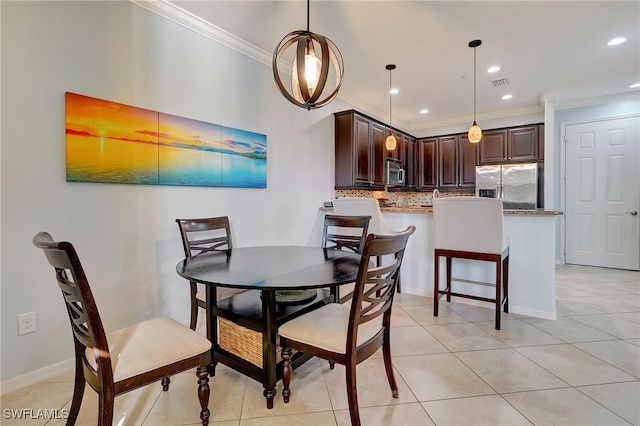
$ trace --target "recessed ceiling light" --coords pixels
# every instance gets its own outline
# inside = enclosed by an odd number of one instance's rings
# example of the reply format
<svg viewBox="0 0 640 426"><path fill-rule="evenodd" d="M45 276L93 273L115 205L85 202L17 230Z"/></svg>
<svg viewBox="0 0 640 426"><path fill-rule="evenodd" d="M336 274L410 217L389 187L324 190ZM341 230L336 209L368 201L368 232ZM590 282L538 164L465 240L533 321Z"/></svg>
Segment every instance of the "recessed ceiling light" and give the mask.
<svg viewBox="0 0 640 426"><path fill-rule="evenodd" d="M427 114L429 112L428 109L421 109L420 112L420 114Z"/></svg>
<svg viewBox="0 0 640 426"><path fill-rule="evenodd" d="M636 83L629 86L631 88L640 88L640 83Z"/></svg>
<svg viewBox="0 0 640 426"><path fill-rule="evenodd" d="M501 69L500 67L496 65L497 66L491 66L487 71L490 73L494 73L500 70Z"/></svg>
<svg viewBox="0 0 640 426"><path fill-rule="evenodd" d="M627 38L623 37L617 37L619 38L615 38L609 41L607 45L609 46L613 46L621 44L625 42Z"/></svg>
<svg viewBox="0 0 640 426"><path fill-rule="evenodd" d="M506 100L511 99L513 96L511 94L507 94L501 97L503 98L501 99Z"/></svg>
<svg viewBox="0 0 640 426"><path fill-rule="evenodd" d="M393 88L389 90L389 93L393 95L399 93L399 90L397 88Z"/></svg>

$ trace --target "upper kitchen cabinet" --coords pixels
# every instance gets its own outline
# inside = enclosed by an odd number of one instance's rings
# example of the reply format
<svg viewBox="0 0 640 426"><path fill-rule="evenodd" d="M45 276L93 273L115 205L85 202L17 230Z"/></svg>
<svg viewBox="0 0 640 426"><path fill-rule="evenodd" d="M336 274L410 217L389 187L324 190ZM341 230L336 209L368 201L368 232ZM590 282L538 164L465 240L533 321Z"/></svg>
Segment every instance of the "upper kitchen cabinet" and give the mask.
<svg viewBox="0 0 640 426"><path fill-rule="evenodd" d="M379 189L384 187L384 170L386 155L384 144L386 133L384 126L363 115L351 110L334 113L335 121L335 189L358 188Z"/></svg>
<svg viewBox="0 0 640 426"><path fill-rule="evenodd" d="M484 132L481 140L479 144L479 164L493 164L506 162L507 158L507 130L490 130Z"/></svg>
<svg viewBox="0 0 640 426"><path fill-rule="evenodd" d="M544 160L545 140L545 128L544 124L540 124L538 130L538 158L539 162Z"/></svg>
<svg viewBox="0 0 640 426"><path fill-rule="evenodd" d="M539 130L540 125L526 126L495 130L485 131L479 146L479 164L495 164L512 163L543 160L539 152Z"/></svg>
<svg viewBox="0 0 640 426"><path fill-rule="evenodd" d="M436 188L438 183L437 152L438 138L426 138L424 139L418 139L416 142L418 155L416 160L417 166L417 180L416 185L417 189L428 190L432 190Z"/></svg>
<svg viewBox="0 0 640 426"><path fill-rule="evenodd" d="M477 159L478 145L470 143L466 134L438 137L437 164L438 162L438 182L437 187L440 189L473 189L475 186L475 168L477 164Z"/></svg>
<svg viewBox="0 0 640 426"><path fill-rule="evenodd" d="M508 160L512 162L533 161L537 161L538 157L538 125L514 128L508 130Z"/></svg>

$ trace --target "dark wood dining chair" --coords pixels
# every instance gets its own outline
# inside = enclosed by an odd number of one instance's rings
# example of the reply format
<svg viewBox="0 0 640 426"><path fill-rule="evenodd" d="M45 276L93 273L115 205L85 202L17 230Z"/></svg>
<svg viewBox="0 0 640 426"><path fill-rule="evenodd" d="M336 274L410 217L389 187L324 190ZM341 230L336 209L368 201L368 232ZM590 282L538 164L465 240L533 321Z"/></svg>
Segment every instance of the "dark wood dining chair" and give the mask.
<svg viewBox="0 0 640 426"><path fill-rule="evenodd" d="M208 425L210 415L208 407L210 390L208 373L211 356L211 343L205 338L170 318L155 318L135 324L109 334L105 334L100 316L87 278L73 245L67 241L55 242L47 232L39 232L33 239L33 244L43 251L50 265L54 268L57 281L63 295L72 330L75 353L75 373L73 397L66 425L74 425L78 416L87 382L99 395L98 426L111 426L113 421L114 397L160 380L166 392L170 382L169 376L195 367L198 380L197 393L201 407L200 419L203 425Z"/></svg>
<svg viewBox="0 0 640 426"><path fill-rule="evenodd" d="M478 300L493 303L495 307L495 329L501 330L501 306L508 314L509 262L509 243L504 233L503 208L501 199L476 197L433 198L434 240L434 316L438 316L440 296L445 295L447 302L451 302L451 296ZM492 263L495 277L493 282L488 282L452 277L452 259L461 259L487 262ZM446 285L444 289L440 288L440 257L446 258ZM480 289L473 291L468 285L476 285L494 287L493 293L483 294ZM457 282L456 292L452 286L452 282Z"/></svg>
<svg viewBox="0 0 640 426"><path fill-rule="evenodd" d="M292 373L291 362L292 351L295 350L316 356L345 366L348 403L352 425L360 426L357 392L356 365L368 358L382 346L386 373L393 397L398 398L398 390L393 371L390 342L390 322L394 296L400 274L400 269L408 239L415 230L415 226L410 226L404 231L388 235L369 234L366 238L351 304L331 303L292 320L282 325L279 330L283 361L283 397L285 403L289 402L291 395L290 385ZM372 260L380 256L383 260L382 266L375 266Z"/></svg>
<svg viewBox="0 0 640 426"><path fill-rule="evenodd" d="M363 250L365 241L368 234L368 226L372 216L356 216L326 215L324 221L323 227L322 244L323 248L331 248L341 250L345 250L360 254ZM355 283L341 286L336 290L338 299L340 303L350 300Z"/></svg>
<svg viewBox="0 0 640 426"><path fill-rule="evenodd" d="M191 219L175 219L180 231L184 252L185 258L204 252L216 250L229 250L233 249L231 237L230 225L228 216ZM195 330L197 325L198 313L199 308L207 310L206 292L202 289L199 289L198 284L194 281L190 281L190 297L191 307L190 328ZM228 297L242 290L224 289L215 289L216 298ZM220 291L225 291L229 294L219 294Z"/></svg>

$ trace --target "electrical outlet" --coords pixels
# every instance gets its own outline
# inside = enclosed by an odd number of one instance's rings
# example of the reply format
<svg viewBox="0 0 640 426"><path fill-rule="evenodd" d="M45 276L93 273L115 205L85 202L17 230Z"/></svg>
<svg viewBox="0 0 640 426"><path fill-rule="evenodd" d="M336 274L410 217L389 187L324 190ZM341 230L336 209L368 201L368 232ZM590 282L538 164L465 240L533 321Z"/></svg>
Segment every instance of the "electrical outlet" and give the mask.
<svg viewBox="0 0 640 426"><path fill-rule="evenodd" d="M37 331L36 330L36 312L30 312L18 315L18 334L21 335Z"/></svg>

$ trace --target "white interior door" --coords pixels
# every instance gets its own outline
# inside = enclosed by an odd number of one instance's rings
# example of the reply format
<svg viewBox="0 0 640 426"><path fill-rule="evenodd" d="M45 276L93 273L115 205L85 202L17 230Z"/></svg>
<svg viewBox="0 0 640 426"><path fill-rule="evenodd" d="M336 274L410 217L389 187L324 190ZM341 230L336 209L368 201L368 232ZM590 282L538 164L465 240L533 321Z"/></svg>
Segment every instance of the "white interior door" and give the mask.
<svg viewBox="0 0 640 426"><path fill-rule="evenodd" d="M565 214L566 218L566 263L636 270L640 269L640 186L640 116L626 118L612 119L567 125L565 134L566 184Z"/></svg>

